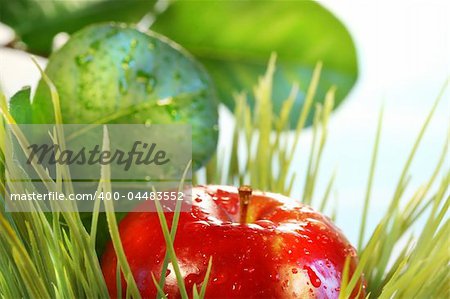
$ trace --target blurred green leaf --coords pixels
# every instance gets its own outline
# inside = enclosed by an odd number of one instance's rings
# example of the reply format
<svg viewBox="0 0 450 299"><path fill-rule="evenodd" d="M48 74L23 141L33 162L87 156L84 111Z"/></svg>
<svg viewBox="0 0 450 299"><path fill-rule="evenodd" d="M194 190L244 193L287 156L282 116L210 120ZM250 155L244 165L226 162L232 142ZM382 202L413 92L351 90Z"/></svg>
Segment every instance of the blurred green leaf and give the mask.
<svg viewBox="0 0 450 299"><path fill-rule="evenodd" d="M52 44L53 37L60 32L72 33L89 24L100 22L112 21L127 22L137 22L147 13L152 11L154 4L156 0L58 0L0 0L0 21L8 25L13 28L20 39L26 44L29 51L38 54L46 56L50 53Z"/></svg>
<svg viewBox="0 0 450 299"><path fill-rule="evenodd" d="M24 124L32 124L32 109L30 97L30 86L24 87L15 94L14 94L10 100L10 105L9 109L11 114L17 123Z"/></svg>
<svg viewBox="0 0 450 299"><path fill-rule="evenodd" d="M163 34L184 46L206 66L214 80L221 100L230 108L234 107L233 91L250 90L256 83L257 77L263 74L271 52L276 52L278 56L277 67L274 80L274 110L278 113L281 108L282 101L287 98L293 81L299 81L300 91L291 115L291 126L295 124L315 65L319 61L323 61L323 69L316 99L322 103L326 92L332 85L336 85L336 107L344 99L356 81L358 70L355 46L349 33L341 22L327 10L314 1L179 1L174 3L157 18L151 29ZM314 111L311 112L308 123L310 125Z"/></svg>

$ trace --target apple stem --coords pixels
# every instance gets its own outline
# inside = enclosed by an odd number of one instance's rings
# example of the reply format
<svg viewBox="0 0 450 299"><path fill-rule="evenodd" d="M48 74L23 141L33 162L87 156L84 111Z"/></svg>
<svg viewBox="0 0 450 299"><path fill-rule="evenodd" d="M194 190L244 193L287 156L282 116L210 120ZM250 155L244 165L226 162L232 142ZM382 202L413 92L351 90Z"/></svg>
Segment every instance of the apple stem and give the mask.
<svg viewBox="0 0 450 299"><path fill-rule="evenodd" d="M239 187L238 191L239 195L240 213L240 223L244 225L247 221L247 213L248 207L252 193L252 189L249 185L243 185Z"/></svg>

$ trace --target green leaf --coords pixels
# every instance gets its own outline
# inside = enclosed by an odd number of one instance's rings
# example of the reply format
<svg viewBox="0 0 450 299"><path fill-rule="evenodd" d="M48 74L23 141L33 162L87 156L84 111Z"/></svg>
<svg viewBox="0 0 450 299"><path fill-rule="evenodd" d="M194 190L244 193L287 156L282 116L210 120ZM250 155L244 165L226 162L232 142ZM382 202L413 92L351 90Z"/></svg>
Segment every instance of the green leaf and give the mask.
<svg viewBox="0 0 450 299"><path fill-rule="evenodd" d="M31 89L28 85L17 92L10 100L10 112L13 117L17 123L21 124L25 124L32 123L32 108L30 98L30 93Z"/></svg>
<svg viewBox="0 0 450 299"><path fill-rule="evenodd" d="M174 3L157 18L151 29L161 33L179 43L202 61L214 79L221 101L231 108L235 105L231 92L245 90L251 93L251 89L257 82L257 78L264 73L270 54L276 51L278 58L274 81L274 100L273 107L277 114L281 111L282 102L288 97L293 81L299 81L300 91L293 108L295 112L291 114L291 128L296 123L314 67L319 60L324 63L316 100L323 102L326 92L332 85L336 85L336 107L341 103L356 81L358 70L355 46L349 33L341 22L331 13L320 5L312 1L179 1ZM311 124L313 112L312 110L307 121Z"/></svg>
<svg viewBox="0 0 450 299"><path fill-rule="evenodd" d="M152 11L156 0L95 0L87 1L67 0L63 1L57 0L48 0L44 1L38 0L0 0L0 21L8 25L13 28L18 36L27 46L29 51L44 56L50 54L53 37L60 32L72 33L90 24L98 22L116 21L123 22L137 22L147 13Z"/></svg>

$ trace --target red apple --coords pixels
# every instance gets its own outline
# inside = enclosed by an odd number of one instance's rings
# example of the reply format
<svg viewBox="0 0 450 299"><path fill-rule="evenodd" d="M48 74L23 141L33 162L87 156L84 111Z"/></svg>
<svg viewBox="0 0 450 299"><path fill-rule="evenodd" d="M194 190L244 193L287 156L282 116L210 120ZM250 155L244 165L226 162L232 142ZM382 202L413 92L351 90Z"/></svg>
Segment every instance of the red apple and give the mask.
<svg viewBox="0 0 450 299"><path fill-rule="evenodd" d="M327 217L300 203L278 194L251 191L242 188L239 197L238 188L225 186L200 186L192 189L192 211L181 213L174 246L187 289L190 295L194 284L201 286L207 269L209 258L212 257L212 271L206 291L206 298L338 298L342 273L346 257L351 257L350 270L351 274L357 265L357 255L355 250L340 231ZM165 243L157 213L135 212L127 215L121 222L119 228L124 250L141 294L146 298L155 298L156 290L151 277L151 272L159 279L165 254ZM117 259L111 243L107 247L102 259L102 269L111 297L117 297L116 284L116 267ZM180 298L174 271L169 263L164 290L169 298ZM166 213L167 222L171 223L173 214ZM364 298L364 289L359 296ZM361 278L360 287L364 288ZM127 287L123 287L123 296ZM122 286L126 285L122 278Z"/></svg>

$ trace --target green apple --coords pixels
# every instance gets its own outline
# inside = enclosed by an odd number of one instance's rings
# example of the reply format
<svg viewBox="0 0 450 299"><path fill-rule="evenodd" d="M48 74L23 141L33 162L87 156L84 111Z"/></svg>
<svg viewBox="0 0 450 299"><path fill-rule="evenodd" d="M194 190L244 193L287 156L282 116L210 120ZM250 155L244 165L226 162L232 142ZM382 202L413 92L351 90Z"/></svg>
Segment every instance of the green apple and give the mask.
<svg viewBox="0 0 450 299"><path fill-rule="evenodd" d="M109 23L89 26L74 34L63 47L51 55L45 72L55 85L60 96L61 110L63 122L67 124L84 124L97 123L120 124L190 124L192 128L194 170L205 164L215 151L218 137L218 115L215 91L208 75L202 66L180 46L165 38L152 32L143 33L132 27ZM54 123L53 108L48 87L41 79L33 100L33 123Z"/></svg>

